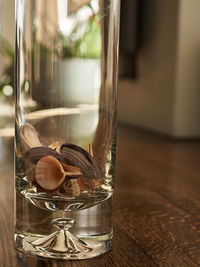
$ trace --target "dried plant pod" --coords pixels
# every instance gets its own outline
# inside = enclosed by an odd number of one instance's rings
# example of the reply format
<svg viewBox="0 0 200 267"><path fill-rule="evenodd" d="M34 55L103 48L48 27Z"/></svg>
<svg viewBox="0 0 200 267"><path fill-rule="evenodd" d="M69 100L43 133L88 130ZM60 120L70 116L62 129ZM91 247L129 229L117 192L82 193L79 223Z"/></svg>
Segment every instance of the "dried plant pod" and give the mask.
<svg viewBox="0 0 200 267"><path fill-rule="evenodd" d="M61 162L61 163L63 167L66 172L66 175L68 172L68 174L70 173L74 175L75 176L83 176L83 174L80 169L80 168L73 166L69 165L65 162Z"/></svg>
<svg viewBox="0 0 200 267"><path fill-rule="evenodd" d="M65 143L67 144L63 144L60 149L62 155L68 165L74 166L80 168L81 172L83 173L84 177L91 179L97 179L102 177L102 170L94 159L87 151L80 147L73 144L71 144Z"/></svg>
<svg viewBox="0 0 200 267"><path fill-rule="evenodd" d="M35 165L29 162L25 161L25 168L26 172L27 180L32 183L34 181L35 177Z"/></svg>
<svg viewBox="0 0 200 267"><path fill-rule="evenodd" d="M60 147L59 145L56 149L56 152L59 154L61 154Z"/></svg>
<svg viewBox="0 0 200 267"><path fill-rule="evenodd" d="M69 180L65 183L63 184L63 188L66 194L67 195L71 196L76 197L80 196L80 189L79 184L77 180L78 179L71 179Z"/></svg>
<svg viewBox="0 0 200 267"><path fill-rule="evenodd" d="M54 141L56 142L51 143L48 147L56 150L60 145L58 141Z"/></svg>
<svg viewBox="0 0 200 267"><path fill-rule="evenodd" d="M77 179L80 189L81 192L85 191L90 189L93 190L97 189L103 182L103 179L90 179L90 180L84 177L81 177L77 178Z"/></svg>
<svg viewBox="0 0 200 267"><path fill-rule="evenodd" d="M77 179L80 189L81 192L89 190L90 188L88 183L89 179L82 177L81 177L77 178Z"/></svg>
<svg viewBox="0 0 200 267"><path fill-rule="evenodd" d="M89 185L90 189L94 190L98 188L103 182L103 179L91 179L93 180L89 180Z"/></svg>
<svg viewBox="0 0 200 267"><path fill-rule="evenodd" d="M56 142L51 143L48 147L54 149L58 154L62 154L60 152L60 145L58 141L54 141Z"/></svg>
<svg viewBox="0 0 200 267"><path fill-rule="evenodd" d="M29 149L35 147L45 146L45 144L44 142L37 131L31 124L27 123L20 127L20 134L24 143L26 144Z"/></svg>
<svg viewBox="0 0 200 267"><path fill-rule="evenodd" d="M26 161L30 161L31 163L35 164L43 157L47 156L51 156L55 158L60 161L63 161L64 163L64 159L59 153L58 155L57 151L49 147L36 147L32 148L28 151L27 151L25 155L25 159Z"/></svg>
<svg viewBox="0 0 200 267"><path fill-rule="evenodd" d="M89 155L90 154L93 158L93 147L91 143L89 143L88 148Z"/></svg>
<svg viewBox="0 0 200 267"><path fill-rule="evenodd" d="M47 190L54 190L60 186L63 182L65 179L66 174L62 166L59 161L55 158L51 156L44 156L37 162L35 170L35 179L38 184L43 188Z"/></svg>

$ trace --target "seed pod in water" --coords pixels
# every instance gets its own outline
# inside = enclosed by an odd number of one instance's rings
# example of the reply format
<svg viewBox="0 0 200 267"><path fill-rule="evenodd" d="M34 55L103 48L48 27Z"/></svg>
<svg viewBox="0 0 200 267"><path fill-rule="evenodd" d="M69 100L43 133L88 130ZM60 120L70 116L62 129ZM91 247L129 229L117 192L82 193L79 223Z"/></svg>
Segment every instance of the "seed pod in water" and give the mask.
<svg viewBox="0 0 200 267"><path fill-rule="evenodd" d="M47 190L54 190L59 187L59 186L65 179L66 174L62 166L59 161L55 158L51 156L46 156L44 157L43 157L37 162L35 170L35 179L38 184L43 188Z"/></svg>
<svg viewBox="0 0 200 267"><path fill-rule="evenodd" d="M81 192L85 191L90 189L93 190L97 189L103 182L103 179L88 179L84 177L78 177L77 179L80 189Z"/></svg>
<svg viewBox="0 0 200 267"><path fill-rule="evenodd" d="M77 197L80 195L80 189L77 179L71 179L69 180L65 183L63 184L63 188L65 192L65 194L70 196Z"/></svg>
<svg viewBox="0 0 200 267"><path fill-rule="evenodd" d="M35 147L33 148L32 148L28 151L27 151L25 155L25 159L26 161L30 161L31 163L35 164L43 157L47 156L51 156L55 158L60 161L64 161L64 158L59 154L58 154L56 150L48 147Z"/></svg>
<svg viewBox="0 0 200 267"><path fill-rule="evenodd" d="M61 153L67 164L80 168L81 171L86 178L95 179L102 178L102 171L100 167L95 160L87 151L80 147L73 144L71 144L65 143L67 144L63 144L60 148Z"/></svg>
<svg viewBox="0 0 200 267"><path fill-rule="evenodd" d="M54 142L49 145L48 146L48 147L56 150L59 146L60 146L58 141L56 141Z"/></svg>
<svg viewBox="0 0 200 267"><path fill-rule="evenodd" d="M31 148L36 147L44 146L46 145L35 128L30 124L28 122L20 127L19 136L20 134L20 140L23 147L25 151L26 151Z"/></svg>

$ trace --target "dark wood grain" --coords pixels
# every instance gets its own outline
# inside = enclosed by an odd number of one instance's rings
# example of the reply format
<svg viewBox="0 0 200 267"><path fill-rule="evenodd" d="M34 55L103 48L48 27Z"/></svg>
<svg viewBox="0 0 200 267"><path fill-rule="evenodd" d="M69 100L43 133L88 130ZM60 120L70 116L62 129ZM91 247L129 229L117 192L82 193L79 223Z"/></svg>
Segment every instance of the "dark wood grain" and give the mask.
<svg viewBox="0 0 200 267"><path fill-rule="evenodd" d="M117 170L116 184L114 202L114 236L112 249L107 253L94 259L74 262L50 261L27 256L16 256L13 246L13 175L12 144L10 140L0 139L0 176L1 180L0 193L0 237L0 266L4 267L17 266L60 266L150 266L200 266L200 141L173 141L165 138L144 134L130 130L120 129L118 141Z"/></svg>

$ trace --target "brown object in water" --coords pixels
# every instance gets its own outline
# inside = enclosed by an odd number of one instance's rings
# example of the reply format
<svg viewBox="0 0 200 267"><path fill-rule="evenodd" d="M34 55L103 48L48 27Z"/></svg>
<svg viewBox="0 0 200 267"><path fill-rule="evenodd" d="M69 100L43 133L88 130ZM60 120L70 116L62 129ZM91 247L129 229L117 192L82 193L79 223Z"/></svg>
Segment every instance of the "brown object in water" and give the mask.
<svg viewBox="0 0 200 267"><path fill-rule="evenodd" d="M38 184L43 188L47 190L54 190L59 187L65 179L66 175L66 174L60 162L55 158L51 156L47 156L43 157L37 162L35 170L35 179Z"/></svg>
<svg viewBox="0 0 200 267"><path fill-rule="evenodd" d="M78 178L77 179L78 183L80 187L80 191L82 192L90 189L94 190L103 183L103 179L94 179L90 180L84 177L80 177Z"/></svg>
<svg viewBox="0 0 200 267"><path fill-rule="evenodd" d="M62 154L60 152L60 145L58 141L56 141L54 142L47 147L54 149L58 154Z"/></svg>
<svg viewBox="0 0 200 267"><path fill-rule="evenodd" d="M83 175L80 169L80 168L73 166L66 164L68 163L62 162L61 163L64 169L69 176L70 173L71 178L73 175L75 179L77 176L81 176Z"/></svg>
<svg viewBox="0 0 200 267"><path fill-rule="evenodd" d="M51 156L57 159L63 166L66 172L73 173L73 176L80 176L80 175L90 179L99 179L103 177L101 169L97 163L91 155L85 150L78 146L71 144L63 144L60 148L60 154L54 149L50 147L34 147L28 150L25 155L25 160L34 164L38 164L36 163L43 157L47 156ZM72 176L72 174L66 174Z"/></svg>
<svg viewBox="0 0 200 267"><path fill-rule="evenodd" d="M25 167L27 180L32 183L35 179L35 165L29 162L25 161Z"/></svg>
<svg viewBox="0 0 200 267"><path fill-rule="evenodd" d="M64 164L65 168L64 168L62 163L58 161L55 157L51 156L43 156L37 163L35 169L35 179L38 184L43 188L47 190L54 190L58 188L64 181L66 177L73 178L75 178L82 175L82 174L78 168L71 166L67 166L67 168L66 169L66 164Z"/></svg>
<svg viewBox="0 0 200 267"><path fill-rule="evenodd" d="M22 148L23 155L24 154L30 149L34 147L39 147L46 146L45 142L42 139L37 131L31 124L27 123L23 125L19 128L19 138Z"/></svg>
<svg viewBox="0 0 200 267"><path fill-rule="evenodd" d="M44 144L36 129L31 125L31 124L27 123L26 124L20 127L21 133L22 136L25 142L30 148L34 147L43 146Z"/></svg>
<svg viewBox="0 0 200 267"><path fill-rule="evenodd" d="M56 151L59 146L60 146L58 141L56 141L52 143L47 147L54 149L56 149Z"/></svg>
<svg viewBox="0 0 200 267"><path fill-rule="evenodd" d="M65 143L60 148L61 154L68 165L73 166L80 168L81 172L82 172L84 177L91 179L99 179L103 177L102 172L100 167L95 160L87 151L80 147L73 144Z"/></svg>
<svg viewBox="0 0 200 267"><path fill-rule="evenodd" d="M91 143L89 143L88 151L91 156L93 157L93 147Z"/></svg>
<svg viewBox="0 0 200 267"><path fill-rule="evenodd" d="M42 157L47 156L51 156L55 158L60 161L63 161L64 163L64 158L59 154L58 154L56 150L49 147L33 147L35 148L31 148L25 155L25 159L26 161L30 161L31 163L36 164Z"/></svg>
<svg viewBox="0 0 200 267"><path fill-rule="evenodd" d="M63 184L63 188L66 194L71 195L69 196L78 197L80 194L80 187L78 182L77 179L70 179L70 180Z"/></svg>

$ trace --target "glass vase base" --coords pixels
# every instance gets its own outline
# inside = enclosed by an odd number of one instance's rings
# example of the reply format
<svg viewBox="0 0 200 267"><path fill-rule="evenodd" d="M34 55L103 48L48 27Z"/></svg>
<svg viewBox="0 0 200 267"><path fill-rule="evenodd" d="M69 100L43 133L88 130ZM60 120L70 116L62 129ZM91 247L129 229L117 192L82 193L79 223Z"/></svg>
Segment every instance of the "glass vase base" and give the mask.
<svg viewBox="0 0 200 267"><path fill-rule="evenodd" d="M49 236L24 236L16 234L15 236L16 244L16 249L19 253L33 255L44 258L48 258L66 260L76 260L87 259L91 258L96 257L105 253L111 248L112 242L110 239L104 240L97 240L99 239L94 237L90 238L83 238L79 239L78 237L72 238L77 243L74 248L73 243L71 248L62 246L63 251L59 251L59 244L56 249L56 242L60 243L60 238L57 231L55 232ZM68 243L71 243L70 239ZM49 242L50 246L47 245Z"/></svg>

